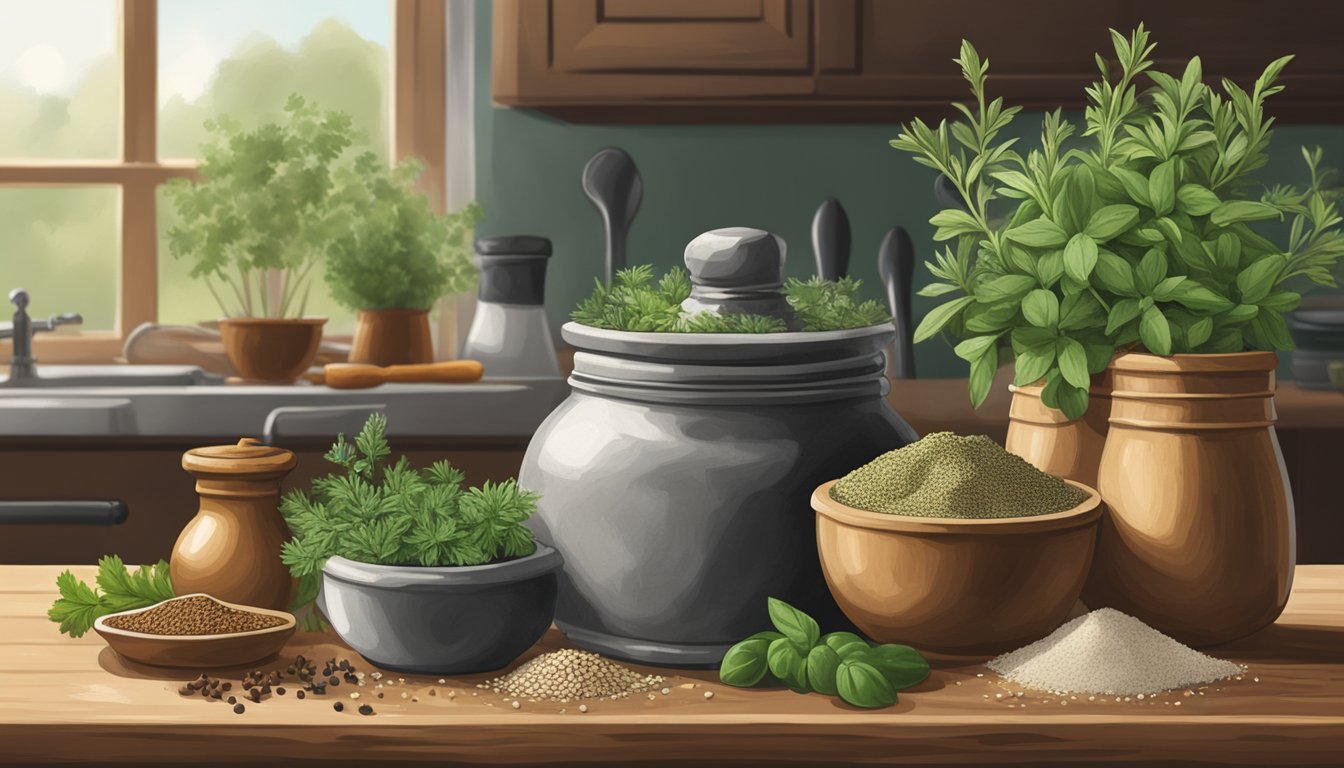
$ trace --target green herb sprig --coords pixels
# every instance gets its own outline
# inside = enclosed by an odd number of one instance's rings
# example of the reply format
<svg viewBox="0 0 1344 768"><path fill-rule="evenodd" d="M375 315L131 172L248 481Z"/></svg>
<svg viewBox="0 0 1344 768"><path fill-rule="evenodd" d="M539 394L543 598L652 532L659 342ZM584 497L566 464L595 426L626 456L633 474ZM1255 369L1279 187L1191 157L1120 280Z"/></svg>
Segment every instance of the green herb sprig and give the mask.
<svg viewBox="0 0 1344 768"><path fill-rule="evenodd" d="M296 488L281 499L280 510L294 536L283 545L281 559L300 581L300 601L309 602L316 595L323 565L333 554L361 562L389 565L464 566L529 555L536 550L531 531L523 523L535 512L538 496L519 487L514 479L464 489L464 473L444 460L418 471L404 456L394 463L387 463L391 453L386 437L386 416L376 413L370 416L352 446L341 434L324 458L344 471L313 480L310 494Z"/></svg>
<svg viewBox="0 0 1344 768"><path fill-rule="evenodd" d="M153 565L141 566L131 573L119 556L107 555L100 559L94 588L78 579L67 569L57 577L56 583L60 596L48 610L48 618L60 624L59 631L78 639L90 630L97 619L105 615L146 607L175 597L169 573L169 564L161 560Z"/></svg>
<svg viewBox="0 0 1344 768"><path fill-rule="evenodd" d="M732 646L722 659L719 676L723 683L739 687L781 684L798 693L816 692L840 697L854 707L877 708L890 706L898 701L898 691L917 685L928 677L930 669L926 660L911 647L895 644L874 645L851 632L834 632L822 636L817 621L784 601L771 597L768 601L769 614L776 631L759 632Z"/></svg>
<svg viewBox="0 0 1344 768"><path fill-rule="evenodd" d="M789 330L782 320L769 316L745 314L721 315L708 312L686 314L680 305L691 294L691 284L686 272L679 268L672 268L655 282L651 265L640 265L619 271L610 286L596 280L594 291L570 315L575 322L595 327L626 331L685 333L777 333ZM859 301L858 294L862 281L846 277L833 282L814 277L806 281L790 278L783 287L783 293L806 331L828 331L868 326L891 321L887 311L875 300Z"/></svg>

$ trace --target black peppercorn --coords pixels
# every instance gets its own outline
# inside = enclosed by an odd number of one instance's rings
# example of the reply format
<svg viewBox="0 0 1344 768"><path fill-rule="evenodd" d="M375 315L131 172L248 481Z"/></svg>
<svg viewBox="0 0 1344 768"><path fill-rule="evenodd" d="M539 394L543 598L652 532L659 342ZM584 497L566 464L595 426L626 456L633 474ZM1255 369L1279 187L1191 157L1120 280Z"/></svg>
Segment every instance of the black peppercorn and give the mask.
<svg viewBox="0 0 1344 768"><path fill-rule="evenodd" d="M333 704L333 709L338 712L343 711L344 707L343 702L338 701Z"/></svg>
<svg viewBox="0 0 1344 768"><path fill-rule="evenodd" d="M237 714L242 714L245 710L245 706L241 703L234 704L233 711Z"/></svg>
<svg viewBox="0 0 1344 768"><path fill-rule="evenodd" d="M364 704L359 707L359 713L362 715L371 715L375 713L371 705Z"/></svg>

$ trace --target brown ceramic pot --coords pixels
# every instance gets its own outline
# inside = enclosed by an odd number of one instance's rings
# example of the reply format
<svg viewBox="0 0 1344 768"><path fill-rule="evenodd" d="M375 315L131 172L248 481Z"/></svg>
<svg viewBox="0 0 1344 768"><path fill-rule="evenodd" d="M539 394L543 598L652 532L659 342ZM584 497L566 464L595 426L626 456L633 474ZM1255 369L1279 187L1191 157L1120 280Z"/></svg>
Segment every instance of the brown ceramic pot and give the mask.
<svg viewBox="0 0 1344 768"><path fill-rule="evenodd" d="M427 310L397 309L359 310L348 362L381 366L428 363L433 361L433 347Z"/></svg>
<svg viewBox="0 0 1344 768"><path fill-rule="evenodd" d="M296 456L290 451L265 445L246 437L236 445L199 448L184 453L181 466L196 477L200 504L198 514L183 528L175 544L170 561L170 574L176 594L205 593L222 601L275 610L289 609L296 587L287 567L280 561L280 550L290 533L279 512L280 480L296 466Z"/></svg>
<svg viewBox="0 0 1344 768"><path fill-rule="evenodd" d="M908 517L871 512L850 507L831 498L832 481L818 487L811 499L817 514L817 546L827 585L846 616L872 640L907 644L936 655L985 657L1011 650L1049 634L1066 620L1082 589L1092 558L1101 501L1097 491L1072 481L1090 497L1072 510L1042 516L983 520Z"/></svg>
<svg viewBox="0 0 1344 768"><path fill-rule="evenodd" d="M1111 375L1109 370L1093 377L1087 412L1079 419L1069 420L1059 411L1048 407L1041 400L1043 385L1039 383L1022 387L1010 386L1012 393L1005 449L1022 457L1042 471L1096 488L1098 469L1105 442L1111 405Z"/></svg>
<svg viewBox="0 0 1344 768"><path fill-rule="evenodd" d="M1090 608L1110 606L1135 616L1183 642L1197 646L1215 645L1246 636L1272 623L1282 612L1289 593L1295 561L1294 512L1284 463L1273 425L1276 355L1267 351L1232 354L1159 356L1129 353L1115 359L1110 427L1100 467L1099 488L1109 508L1100 528L1096 561L1083 598Z"/></svg>
<svg viewBox="0 0 1344 768"><path fill-rule="evenodd" d="M271 318L231 317L220 320L219 327L225 351L230 362L246 381L264 383L291 383L312 366L321 342L323 325L327 322L327 318Z"/></svg>

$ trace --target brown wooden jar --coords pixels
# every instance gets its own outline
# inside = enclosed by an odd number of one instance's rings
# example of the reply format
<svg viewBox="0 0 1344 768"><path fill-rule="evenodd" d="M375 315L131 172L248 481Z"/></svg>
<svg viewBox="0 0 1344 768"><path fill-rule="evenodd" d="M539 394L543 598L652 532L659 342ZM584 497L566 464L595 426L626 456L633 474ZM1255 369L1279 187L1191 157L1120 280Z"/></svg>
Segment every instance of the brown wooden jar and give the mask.
<svg viewBox="0 0 1344 768"><path fill-rule="evenodd" d="M179 534L170 561L172 583L176 594L205 593L223 601L269 609L289 610L296 585L279 556L282 545L289 537L289 531L278 510L281 480L296 466L296 457L291 451L267 446L252 438L244 438L236 445L202 447L185 452L181 466L197 479L196 490L200 497L200 510Z"/></svg>

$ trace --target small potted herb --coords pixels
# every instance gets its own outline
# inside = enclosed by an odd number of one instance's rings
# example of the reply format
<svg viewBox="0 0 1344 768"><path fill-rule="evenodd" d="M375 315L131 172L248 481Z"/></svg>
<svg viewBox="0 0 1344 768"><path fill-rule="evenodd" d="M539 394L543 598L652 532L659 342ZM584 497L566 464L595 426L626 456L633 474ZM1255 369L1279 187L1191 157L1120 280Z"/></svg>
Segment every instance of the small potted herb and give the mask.
<svg viewBox="0 0 1344 768"><path fill-rule="evenodd" d="M312 276L343 217L333 197L333 168L356 136L349 115L325 111L297 96L290 96L283 120L249 129L224 116L205 123L212 137L201 148L200 180L177 179L165 185L167 197L175 206L181 222L167 230L168 248L175 258L190 258L194 263L190 274L206 283L224 315L219 325L228 359L246 380L290 382L308 368L316 354L326 319L303 316Z"/></svg>
<svg viewBox="0 0 1344 768"><path fill-rule="evenodd" d="M417 471L405 457L391 464L384 415L373 414L351 446L341 435L325 457L344 471L313 481L310 494L298 489L283 497L280 508L294 535L283 547L282 558L300 580L299 594L312 597L342 639L378 667L418 673L459 674L482 672L503 667L538 640L550 625L554 613L561 557L553 548L537 542L523 524L533 513L537 498L512 480L464 489L462 472L444 460Z"/></svg>
<svg viewBox="0 0 1344 768"><path fill-rule="evenodd" d="M971 400L983 401L1000 359L1014 358L1018 388L1039 385L1038 399L1069 422L1087 414L1093 377L1110 368L1115 390L1103 452L1090 458L1115 525L1104 525L1086 602L1119 608L1190 644L1226 642L1268 625L1283 608L1292 569L1291 503L1273 427L1274 351L1293 348L1283 315L1298 306L1302 281L1332 285L1330 270L1344 252L1338 209L1320 186L1320 152L1303 151L1314 180L1309 190L1257 187L1253 173L1267 164L1273 121L1265 109L1291 56L1274 60L1248 89L1224 79L1219 88L1207 85L1198 56L1177 75L1154 70L1148 32L1141 26L1127 37L1112 30L1116 70L1098 55L1102 79L1089 87L1081 141L1070 142L1075 129L1056 112L1046 116L1040 148L1021 155L1001 133L1018 111L986 96L987 64L966 41L958 60L976 101L959 107L966 120L933 128L916 119L891 144L945 175L968 206L935 215L936 240L954 242L928 266L937 279L922 295L962 294L928 312L915 335L918 341L943 333L957 342L956 353L971 362ZM1287 243L1276 243L1253 228L1256 222L1291 219ZM1077 441L1060 439L1060 453L1077 453ZM1040 466L1051 467L1052 456L1031 455Z"/></svg>
<svg viewBox="0 0 1344 768"><path fill-rule="evenodd" d="M329 248L324 277L335 301L358 312L350 362L379 365L425 363L433 359L428 312L439 297L464 291L473 285L477 274L471 260L472 230L482 214L475 202L459 211L441 215L433 213L426 196L415 191L414 185L424 166L412 158L389 169L373 153L363 153L339 174L339 198L350 212L349 220Z"/></svg>

